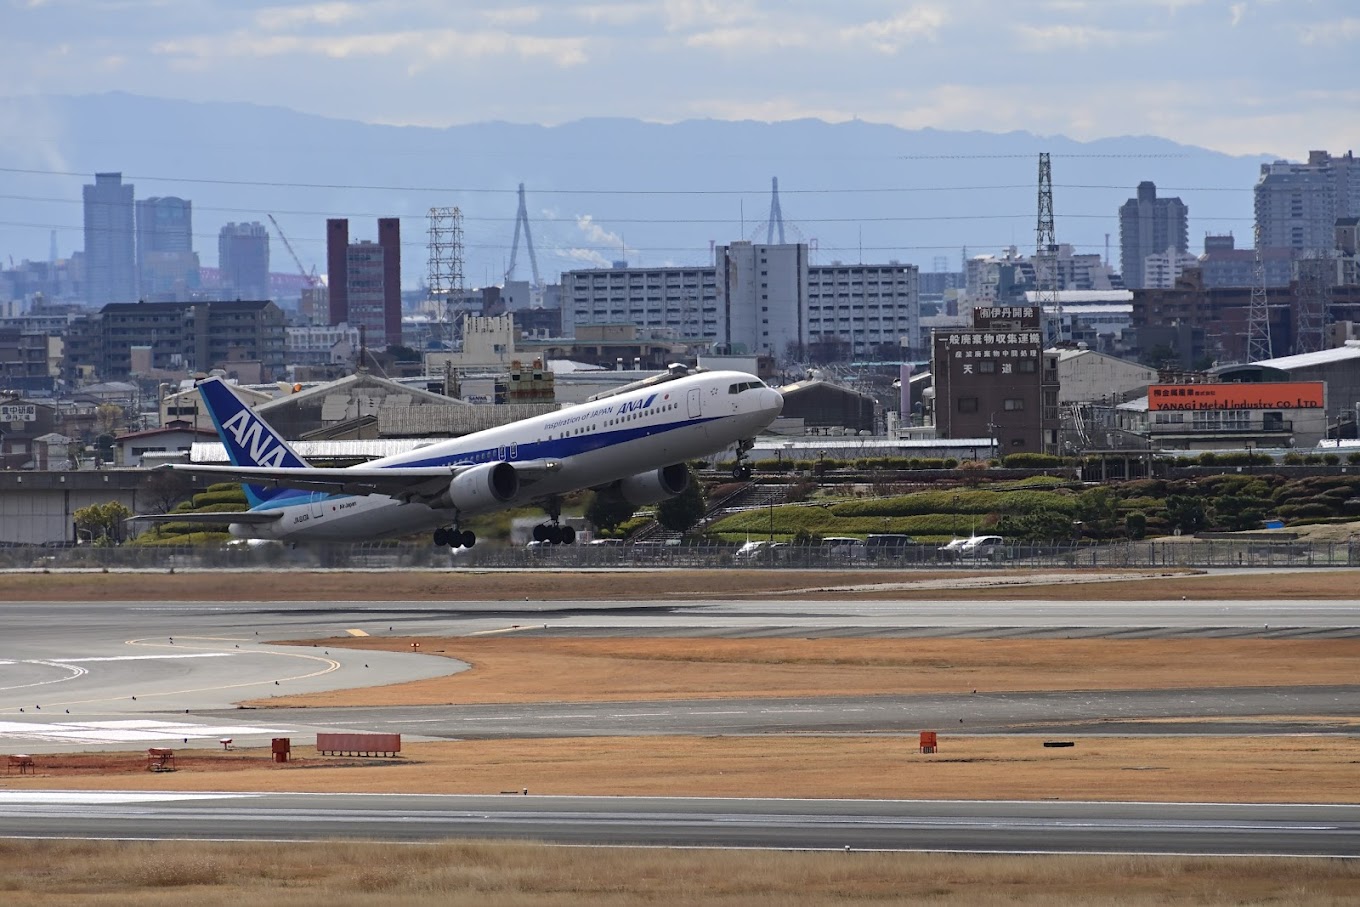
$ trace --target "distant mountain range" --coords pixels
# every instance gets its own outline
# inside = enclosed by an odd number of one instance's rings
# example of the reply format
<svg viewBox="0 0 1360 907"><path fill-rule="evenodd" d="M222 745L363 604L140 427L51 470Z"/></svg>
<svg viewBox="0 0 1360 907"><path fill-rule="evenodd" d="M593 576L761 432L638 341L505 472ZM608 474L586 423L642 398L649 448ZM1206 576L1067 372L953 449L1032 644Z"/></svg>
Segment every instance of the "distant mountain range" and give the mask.
<svg viewBox="0 0 1360 907"><path fill-rule="evenodd" d="M51 229L61 258L83 246L81 188L98 171L121 171L139 198L172 194L192 200L196 248L205 266L216 265L217 230L228 221L278 221L307 269L325 270L324 219L349 216L352 239L376 239L376 217L402 217L404 284L415 286L426 272L427 213L432 206L458 206L464 215L465 281L470 287L499 283L511 256L519 182L525 183L533 242L541 275L553 283L562 270L626 260L638 267L711 262L710 243L767 239L772 177L778 177L785 241L814 244L813 263L905 261L927 270L959 270L962 251L988 254L1012 244L1029 253L1036 242L1038 153L1051 153L1057 239L1085 252L1106 252L1118 268L1118 208L1144 179L1156 182L1160 195L1178 195L1189 205L1191 250L1197 253L1205 233L1233 232L1247 246L1252 232L1252 189L1265 157L1236 157L1144 135L1087 141L1017 132L910 130L868 123L691 121L664 125L627 119L588 119L551 127L493 122L447 128L395 127L320 117L259 104L188 102L112 93L95 96L0 98L0 261L48 258ZM295 270L285 247L271 246L273 271ZM531 276L526 241L521 238L516 276ZM1307 146L1281 150L1293 160L1306 157Z"/></svg>

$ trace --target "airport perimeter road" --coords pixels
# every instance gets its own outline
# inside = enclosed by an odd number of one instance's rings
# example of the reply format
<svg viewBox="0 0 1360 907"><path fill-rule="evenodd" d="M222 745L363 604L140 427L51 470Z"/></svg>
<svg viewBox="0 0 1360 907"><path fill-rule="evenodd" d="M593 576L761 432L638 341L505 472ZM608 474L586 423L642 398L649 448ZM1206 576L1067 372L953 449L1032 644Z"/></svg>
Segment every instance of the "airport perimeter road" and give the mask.
<svg viewBox="0 0 1360 907"><path fill-rule="evenodd" d="M309 840L357 839L420 842L459 838L504 838L568 844L990 852L1312 856L1354 856L1360 852L1360 807L1349 805L1253 805L949 801L745 800L718 799L407 795L0 791L0 836L124 839Z"/></svg>
<svg viewBox="0 0 1360 907"><path fill-rule="evenodd" d="M886 602L770 601L757 599L695 602L465 602L11 603L0 605L0 743L14 751L136 747L162 744L211 745L228 736L239 745L264 745L273 736L308 736L319 730L394 730L434 737L743 732L789 729L851 731L962 725L974 733L987 730L1127 733L1150 728L1146 718L1312 715L1312 723L1214 724L1212 729L1232 733L1289 730L1333 731L1326 717L1339 715L1337 701L1358 695L1355 687L1294 690L1203 690L1190 693L1054 694L800 702L635 704L487 710L483 709L238 711L233 704L250 698L389 684L449 674L464 666L439 656L332 648L269 645L269 641L321 639L363 634L378 636L447 636L507 632L529 635L801 636L1117 638L1255 637L1316 638L1360 635L1360 607L1348 601L1162 602ZM1174 732L1207 731L1209 726L1178 723Z"/></svg>

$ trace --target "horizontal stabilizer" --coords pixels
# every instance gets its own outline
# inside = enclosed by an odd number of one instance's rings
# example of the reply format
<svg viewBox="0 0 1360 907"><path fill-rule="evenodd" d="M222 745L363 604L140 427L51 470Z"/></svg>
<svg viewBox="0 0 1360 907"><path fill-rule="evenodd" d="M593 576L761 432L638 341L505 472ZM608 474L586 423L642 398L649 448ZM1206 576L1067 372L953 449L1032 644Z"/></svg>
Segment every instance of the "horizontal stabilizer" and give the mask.
<svg viewBox="0 0 1360 907"><path fill-rule="evenodd" d="M218 525L241 524L266 524L280 520L282 511L268 512L240 511L233 512L182 513L178 514L140 514L132 516L128 520L169 523L174 522L214 524Z"/></svg>

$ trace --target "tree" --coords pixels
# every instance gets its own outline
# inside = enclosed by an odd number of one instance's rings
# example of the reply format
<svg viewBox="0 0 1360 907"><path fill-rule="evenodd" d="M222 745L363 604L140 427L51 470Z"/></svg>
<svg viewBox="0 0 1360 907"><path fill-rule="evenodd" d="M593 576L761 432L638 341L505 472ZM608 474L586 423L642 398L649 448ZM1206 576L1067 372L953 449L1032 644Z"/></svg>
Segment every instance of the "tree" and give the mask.
<svg viewBox="0 0 1360 907"><path fill-rule="evenodd" d="M167 513L177 504L191 495L193 489L192 480L183 473L166 469L159 469L150 473L142 485L139 493L150 513Z"/></svg>
<svg viewBox="0 0 1360 907"><path fill-rule="evenodd" d="M657 521L666 528L675 531L684 532L694 527L703 517L706 511L705 496L691 467L688 471L688 484L683 492L660 503L657 508Z"/></svg>
<svg viewBox="0 0 1360 907"><path fill-rule="evenodd" d="M584 512L585 517L599 530L612 531L632 517L636 507L629 502L614 488L608 488L594 493Z"/></svg>
<svg viewBox="0 0 1360 907"><path fill-rule="evenodd" d="M1172 495L1167 498L1166 505L1166 517L1168 522L1183 533L1192 533L1203 529L1206 523L1206 513L1203 504L1199 499L1183 495Z"/></svg>
<svg viewBox="0 0 1360 907"><path fill-rule="evenodd" d="M96 544L113 544L122 540L123 532L123 524L133 513L124 505L116 501L110 501L103 504L94 504L87 507L78 509L72 514L77 530L89 533L89 540Z"/></svg>

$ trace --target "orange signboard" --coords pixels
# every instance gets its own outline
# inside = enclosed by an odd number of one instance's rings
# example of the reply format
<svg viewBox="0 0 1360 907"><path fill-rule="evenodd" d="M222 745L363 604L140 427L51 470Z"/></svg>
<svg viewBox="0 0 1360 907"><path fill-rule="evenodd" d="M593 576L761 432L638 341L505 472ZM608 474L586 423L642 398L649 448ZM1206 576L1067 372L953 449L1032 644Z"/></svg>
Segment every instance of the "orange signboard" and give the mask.
<svg viewBox="0 0 1360 907"><path fill-rule="evenodd" d="M1238 383L1183 385L1151 385L1148 392L1148 411L1282 410L1324 408L1324 382L1284 382L1278 383Z"/></svg>

